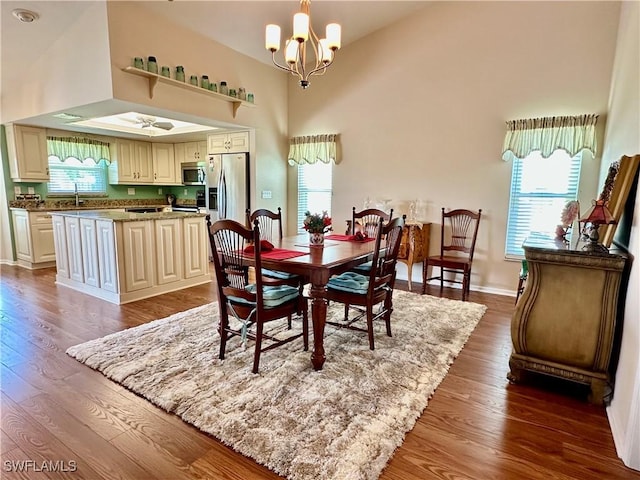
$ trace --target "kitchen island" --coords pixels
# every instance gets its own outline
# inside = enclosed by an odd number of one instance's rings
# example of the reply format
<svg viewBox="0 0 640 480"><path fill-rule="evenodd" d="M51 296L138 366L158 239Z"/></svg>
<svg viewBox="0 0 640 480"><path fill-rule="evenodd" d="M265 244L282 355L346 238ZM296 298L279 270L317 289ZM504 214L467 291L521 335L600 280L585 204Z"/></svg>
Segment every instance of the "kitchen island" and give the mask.
<svg viewBox="0 0 640 480"><path fill-rule="evenodd" d="M91 210L87 211L51 211L56 263L57 268L56 283L117 304L122 304L210 282L208 238L204 213L174 212L138 213Z"/></svg>

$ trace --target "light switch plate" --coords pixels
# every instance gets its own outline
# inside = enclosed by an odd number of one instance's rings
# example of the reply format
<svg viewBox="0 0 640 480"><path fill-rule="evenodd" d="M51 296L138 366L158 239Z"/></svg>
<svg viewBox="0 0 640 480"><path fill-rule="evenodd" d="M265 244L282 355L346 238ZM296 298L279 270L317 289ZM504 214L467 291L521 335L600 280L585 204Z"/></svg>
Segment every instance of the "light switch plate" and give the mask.
<svg viewBox="0 0 640 480"><path fill-rule="evenodd" d="M268 190L263 190L262 193L262 199L271 199L272 197L272 191Z"/></svg>
<svg viewBox="0 0 640 480"><path fill-rule="evenodd" d="M19 186L14 186L14 194L18 195L22 193L21 187Z"/></svg>
<svg viewBox="0 0 640 480"><path fill-rule="evenodd" d="M35 194L35 190L34 187L28 187L28 194Z"/></svg>
<svg viewBox="0 0 640 480"><path fill-rule="evenodd" d="M135 195L135 188L128 188L127 193L128 191L128 195Z"/></svg>
<svg viewBox="0 0 640 480"><path fill-rule="evenodd" d="M163 192L162 188L158 188L158 193L160 196Z"/></svg>

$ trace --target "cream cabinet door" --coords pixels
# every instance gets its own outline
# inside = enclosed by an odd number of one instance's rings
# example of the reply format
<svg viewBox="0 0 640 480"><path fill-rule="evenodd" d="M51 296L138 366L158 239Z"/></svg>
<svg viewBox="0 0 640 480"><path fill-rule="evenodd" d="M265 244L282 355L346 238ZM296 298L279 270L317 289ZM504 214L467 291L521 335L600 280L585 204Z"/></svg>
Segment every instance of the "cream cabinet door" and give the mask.
<svg viewBox="0 0 640 480"><path fill-rule="evenodd" d="M111 221L97 220L96 225L97 249L100 285L103 290L118 293L119 289L118 273L115 242L114 224Z"/></svg>
<svg viewBox="0 0 640 480"><path fill-rule="evenodd" d="M12 212L15 240L16 252L17 258L23 260L31 262L33 249L32 248L31 234L30 229L28 212L25 210L14 210Z"/></svg>
<svg viewBox="0 0 640 480"><path fill-rule="evenodd" d="M183 250L184 260L184 277L187 278L208 274L209 272L208 238L206 230L206 225L204 217L190 217L182 220L183 224L184 246Z"/></svg>
<svg viewBox="0 0 640 480"><path fill-rule="evenodd" d="M69 275L72 280L82 283L84 283L83 263L82 258L83 254L82 249L80 226L79 218L65 217L65 229L67 242L69 265Z"/></svg>
<svg viewBox="0 0 640 480"><path fill-rule="evenodd" d="M228 153L238 153L249 152L249 132L233 132L228 134L228 144L229 146Z"/></svg>
<svg viewBox="0 0 640 480"><path fill-rule="evenodd" d="M70 278L69 267L69 262L67 245L65 223L63 216L54 215L52 219L52 225L55 232L54 237L55 255L57 274L57 276L64 278Z"/></svg>
<svg viewBox="0 0 640 480"><path fill-rule="evenodd" d="M152 145L154 178L153 179L154 183L163 185L176 184L177 180L176 174L177 172L173 144L153 143Z"/></svg>
<svg viewBox="0 0 640 480"><path fill-rule="evenodd" d="M55 251L52 220L49 216L48 221L42 222L32 223L31 228L31 232L33 251L33 263L38 263L55 261Z"/></svg>
<svg viewBox="0 0 640 480"><path fill-rule="evenodd" d="M137 176L136 181L139 183L149 184L153 183L153 172L152 149L150 142L146 142L136 141L134 146L135 156L135 160L134 165L137 165Z"/></svg>
<svg viewBox="0 0 640 480"><path fill-rule="evenodd" d="M207 139L207 150L209 154L240 153L249 152L249 132L234 132L223 134L209 135Z"/></svg>
<svg viewBox="0 0 640 480"><path fill-rule="evenodd" d="M156 258L157 284L161 285L164 284L178 281L183 278L182 249L181 219L168 219L166 220L155 220L156 253Z"/></svg>
<svg viewBox="0 0 640 480"><path fill-rule="evenodd" d="M122 256L122 261L119 265L124 267L124 292L130 292L151 287L154 282L154 241L153 222L149 221L142 221L138 222L122 222L123 249Z"/></svg>
<svg viewBox="0 0 640 480"><path fill-rule="evenodd" d="M14 181L22 182L37 181L41 182L49 180L48 156L47 149L46 130L42 128L7 124L6 129L7 145L11 176Z"/></svg>
<svg viewBox="0 0 640 480"><path fill-rule="evenodd" d="M83 255L82 255L84 278L84 283L93 287L100 288L98 255L96 229L96 223L94 219L80 218L80 231L81 243Z"/></svg>

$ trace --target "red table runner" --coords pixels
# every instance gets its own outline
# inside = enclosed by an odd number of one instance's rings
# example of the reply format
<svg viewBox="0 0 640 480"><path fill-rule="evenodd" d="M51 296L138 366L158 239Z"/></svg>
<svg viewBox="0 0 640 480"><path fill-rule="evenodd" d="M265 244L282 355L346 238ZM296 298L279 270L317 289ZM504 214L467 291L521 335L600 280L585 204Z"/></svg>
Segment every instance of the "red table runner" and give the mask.
<svg viewBox="0 0 640 480"><path fill-rule="evenodd" d="M330 235L325 236L326 239L342 241L367 242L376 240L374 239L376 238L368 238L361 240L357 240L354 235L348 235L332 234Z"/></svg>
<svg viewBox="0 0 640 480"><path fill-rule="evenodd" d="M261 252L261 258L264 259L282 260L296 257L306 255L309 253L307 252L274 248L273 250ZM253 256L253 252L244 252L244 255L249 256Z"/></svg>

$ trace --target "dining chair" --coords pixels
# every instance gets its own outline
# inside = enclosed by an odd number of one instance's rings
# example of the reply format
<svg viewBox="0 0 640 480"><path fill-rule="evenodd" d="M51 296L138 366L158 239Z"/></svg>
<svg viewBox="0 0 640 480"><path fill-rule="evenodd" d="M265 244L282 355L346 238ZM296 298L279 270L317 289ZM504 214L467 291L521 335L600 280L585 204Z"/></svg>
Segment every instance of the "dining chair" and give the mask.
<svg viewBox="0 0 640 480"><path fill-rule="evenodd" d="M283 280L264 277L262 273L262 254L258 221L254 221L254 228L250 229L233 220L219 220L209 227L209 236L214 260L220 316L218 330L221 338L220 343L219 358L224 360L227 340L238 335L244 344L248 339L255 341L254 358L252 372L258 373L260 357L261 353L303 337L304 351L308 350L308 309L306 300L301 294L298 288L289 285ZM301 311L302 323L302 333L286 333L292 329L288 321L284 328L280 325L275 325L275 321L288 318ZM255 268L255 283L249 283L249 269L251 262ZM275 328L265 329L267 323L271 323ZM251 244L251 258L247 253L247 248ZM263 347L263 341L268 344Z"/></svg>
<svg viewBox="0 0 640 480"><path fill-rule="evenodd" d="M385 322L387 335L391 337L391 316L393 309L392 297L396 276L396 265L405 219L404 215L384 224L383 218L379 218L372 262L373 266L366 275L350 271L340 274L329 279L327 286L327 300L345 304L345 316L342 322L326 321L333 326L367 332L371 351L375 349L373 322L381 317ZM354 323L366 317L367 327L363 328ZM358 311L358 315L349 320L349 309ZM374 313L374 307L380 306ZM384 238L384 246L381 245Z"/></svg>
<svg viewBox="0 0 640 480"><path fill-rule="evenodd" d="M422 293L426 293L426 287L429 280L440 280L440 296L442 296L443 282L458 283L462 284L462 301L467 300L469 293L471 272L478 229L482 212L481 208L476 212L464 209L457 209L446 212L442 207L440 254L426 257L423 262L423 282ZM427 278L428 267L440 267L440 275ZM455 278L445 278L445 273L462 274L462 281Z"/></svg>
<svg viewBox="0 0 640 480"><path fill-rule="evenodd" d="M257 220L261 234L261 240L266 240L271 243L276 239L281 240L283 236L282 219L281 207L278 206L277 213L267 209L259 209L252 212L248 208L246 211L247 227L250 228ZM307 282L307 279L299 275L273 270L263 269L263 276L277 279L286 280L288 284L297 287L302 294L304 287ZM273 234L277 234L277 237Z"/></svg>
<svg viewBox="0 0 640 480"><path fill-rule="evenodd" d="M372 238L376 236L379 223L379 219L381 219L385 222L389 222L393 215L393 210L392 208L388 214L382 210L373 208L366 209L356 212L356 208L352 207L351 235L355 234L358 230Z"/></svg>
<svg viewBox="0 0 640 480"><path fill-rule="evenodd" d="M274 229L278 240L282 239L283 235L281 206L277 208L277 213L267 209L260 209L256 210L252 213L249 208L246 211L247 227L250 229L257 219L261 234L261 239L267 240L272 243L275 237Z"/></svg>

